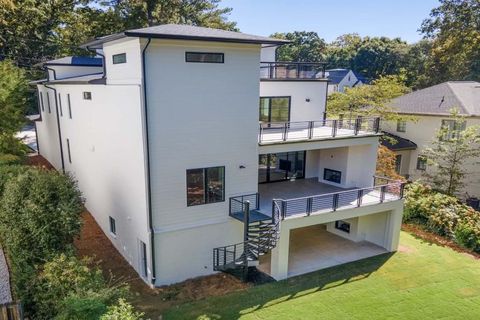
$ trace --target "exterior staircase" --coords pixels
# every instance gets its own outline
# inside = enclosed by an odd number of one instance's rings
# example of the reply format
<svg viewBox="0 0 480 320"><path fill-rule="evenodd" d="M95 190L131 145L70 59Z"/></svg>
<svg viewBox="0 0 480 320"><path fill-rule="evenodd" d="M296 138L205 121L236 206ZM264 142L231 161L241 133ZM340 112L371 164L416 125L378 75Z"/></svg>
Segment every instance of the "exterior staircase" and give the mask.
<svg viewBox="0 0 480 320"><path fill-rule="evenodd" d="M272 206L272 215L270 216L259 211L259 194L254 194L245 196L230 198L230 216L244 223L244 241L239 243L213 249L213 270L220 271L236 274L241 273L245 281L246 280L248 268L257 266L259 262L259 257L271 251L276 246L279 239L280 223L280 209L279 204L274 200ZM253 202L254 208L251 209Z"/></svg>

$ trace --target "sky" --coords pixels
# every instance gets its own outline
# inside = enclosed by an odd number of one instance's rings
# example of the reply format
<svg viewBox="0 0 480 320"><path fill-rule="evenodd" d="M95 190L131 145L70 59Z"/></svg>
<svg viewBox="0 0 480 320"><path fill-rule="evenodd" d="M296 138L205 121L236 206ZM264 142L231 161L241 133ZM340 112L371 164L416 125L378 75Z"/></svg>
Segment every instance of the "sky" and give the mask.
<svg viewBox="0 0 480 320"><path fill-rule="evenodd" d="M220 6L234 8L228 19L236 22L241 32L267 36L276 32L307 31L315 31L328 42L343 34L350 33L357 33L361 36L386 36L391 38L399 37L410 43L420 40L422 36L418 31L423 20L428 17L431 10L439 5L438 0L307 0L223 0Z"/></svg>

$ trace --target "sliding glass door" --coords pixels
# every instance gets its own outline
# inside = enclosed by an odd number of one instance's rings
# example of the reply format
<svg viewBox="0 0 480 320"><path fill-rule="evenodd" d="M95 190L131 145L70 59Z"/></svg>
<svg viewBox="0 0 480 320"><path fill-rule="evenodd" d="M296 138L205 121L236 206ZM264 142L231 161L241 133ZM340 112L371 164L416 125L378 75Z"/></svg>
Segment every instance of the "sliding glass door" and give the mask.
<svg viewBox="0 0 480 320"><path fill-rule="evenodd" d="M264 183L289 180L294 177L297 178L304 178L305 172L305 151L299 151L297 152L293 152L272 154L260 155L259 158L259 183Z"/></svg>
<svg viewBox="0 0 480 320"><path fill-rule="evenodd" d="M261 97L260 100L259 117L259 121L264 122L288 122L290 119L290 97Z"/></svg>

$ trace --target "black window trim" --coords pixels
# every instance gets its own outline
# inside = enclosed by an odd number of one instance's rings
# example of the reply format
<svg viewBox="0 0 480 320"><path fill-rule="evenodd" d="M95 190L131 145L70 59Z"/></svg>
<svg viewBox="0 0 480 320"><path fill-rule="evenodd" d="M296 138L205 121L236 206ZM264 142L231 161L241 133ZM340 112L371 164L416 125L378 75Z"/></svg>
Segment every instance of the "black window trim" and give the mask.
<svg viewBox="0 0 480 320"><path fill-rule="evenodd" d="M220 52L204 52L190 51L186 51L185 54L185 62L188 63L201 63L220 64L224 64L225 62L225 54ZM222 61L221 62L207 61L189 61L188 58L188 54L193 54L206 54L219 55L222 57Z"/></svg>
<svg viewBox="0 0 480 320"><path fill-rule="evenodd" d="M70 142L69 138L66 139L67 147L68 158L70 165L72 162L71 153L70 146Z"/></svg>
<svg viewBox="0 0 480 320"><path fill-rule="evenodd" d="M69 118L72 119L72 115L71 106L70 94L67 94L68 106Z"/></svg>
<svg viewBox="0 0 480 320"><path fill-rule="evenodd" d="M424 156L420 155L417 158L416 169L418 170L425 171L427 166L427 160ZM424 168L420 168L419 164L421 163L422 161L424 164Z"/></svg>
<svg viewBox="0 0 480 320"><path fill-rule="evenodd" d="M127 63L127 59L126 54L124 51L123 53L113 54L112 57L112 64L122 64ZM122 56L124 57L124 61L119 62L115 62L115 58Z"/></svg>
<svg viewBox="0 0 480 320"><path fill-rule="evenodd" d="M91 102L92 98L92 94L91 91L84 91L82 92L83 98L83 100L90 100Z"/></svg>
<svg viewBox="0 0 480 320"><path fill-rule="evenodd" d="M271 111L272 99L283 98L287 98L288 100L288 121L286 122L290 122L291 118L291 96L261 96L259 101L259 105L262 99L269 99L268 107L269 109L269 121L267 122L271 122ZM259 119L260 117L260 105L259 107Z"/></svg>
<svg viewBox="0 0 480 320"><path fill-rule="evenodd" d="M109 228L110 234L113 234L111 235L116 236L117 234L116 225L116 221L113 217L109 216Z"/></svg>
<svg viewBox="0 0 480 320"><path fill-rule="evenodd" d="M47 90L47 95L46 97L47 99L48 113L51 113L51 107L49 95L49 93Z"/></svg>
<svg viewBox="0 0 480 320"><path fill-rule="evenodd" d="M41 111L43 112L45 111L44 104L44 99L43 92L40 91L40 97L39 101L40 99Z"/></svg>
<svg viewBox="0 0 480 320"><path fill-rule="evenodd" d="M192 168L186 169L186 197L187 207L193 207L203 205L213 204L217 203L226 202L225 197L226 199L225 192L225 182L226 170L225 166L212 166L210 167L206 167ZM220 201L210 202L206 202L198 204L189 204L188 201L188 171L198 170L202 170L205 178L205 174L206 170L210 169L214 169L215 168L223 168L223 172L222 187L223 187L222 200ZM204 194L206 192L207 188L206 184L207 182L206 178L205 180L204 178Z"/></svg>
<svg viewBox="0 0 480 320"><path fill-rule="evenodd" d="M61 95L62 94L58 93L59 105L60 112L60 116L63 117L63 108L62 104Z"/></svg>
<svg viewBox="0 0 480 320"><path fill-rule="evenodd" d="M397 120L397 126L396 130L397 132L406 133L407 121L403 120Z"/></svg>

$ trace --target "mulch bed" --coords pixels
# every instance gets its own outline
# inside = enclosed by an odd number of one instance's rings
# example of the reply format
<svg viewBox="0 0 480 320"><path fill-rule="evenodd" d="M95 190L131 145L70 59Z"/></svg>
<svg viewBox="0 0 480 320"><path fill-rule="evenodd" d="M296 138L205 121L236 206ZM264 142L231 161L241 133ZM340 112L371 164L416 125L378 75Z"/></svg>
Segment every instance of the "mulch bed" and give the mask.
<svg viewBox="0 0 480 320"><path fill-rule="evenodd" d="M412 234L416 237L424 241L438 245L444 247L448 247L458 252L470 255L477 259L480 259L480 254L473 252L470 250L462 247L456 243L454 241L428 231L423 227L419 225L413 224L407 224L403 223L402 226L402 230Z"/></svg>

